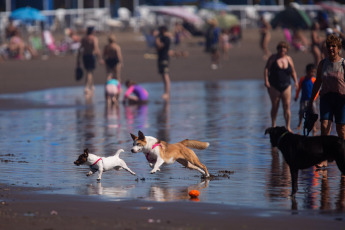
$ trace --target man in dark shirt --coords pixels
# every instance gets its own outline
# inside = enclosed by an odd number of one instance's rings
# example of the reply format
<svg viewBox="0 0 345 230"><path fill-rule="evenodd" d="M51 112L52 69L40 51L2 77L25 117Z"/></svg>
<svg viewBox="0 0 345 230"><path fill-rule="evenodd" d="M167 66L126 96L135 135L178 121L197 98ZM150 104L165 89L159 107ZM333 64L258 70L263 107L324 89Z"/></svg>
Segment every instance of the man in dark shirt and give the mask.
<svg viewBox="0 0 345 230"><path fill-rule="evenodd" d="M170 86L169 65L169 53L171 40L166 26L161 26L158 31L155 32L155 43L157 51L158 59L158 70L159 72L162 76L164 84L165 91L163 95L162 96L163 99L167 101L170 99Z"/></svg>

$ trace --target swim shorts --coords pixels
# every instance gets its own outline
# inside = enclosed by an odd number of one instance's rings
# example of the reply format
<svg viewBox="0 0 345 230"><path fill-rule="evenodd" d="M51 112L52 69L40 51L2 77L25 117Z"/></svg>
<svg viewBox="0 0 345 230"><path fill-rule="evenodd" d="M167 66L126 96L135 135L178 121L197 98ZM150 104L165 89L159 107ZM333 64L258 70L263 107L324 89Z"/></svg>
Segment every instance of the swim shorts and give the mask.
<svg viewBox="0 0 345 230"><path fill-rule="evenodd" d="M159 60L158 63L158 70L160 74L170 73L169 72L169 61L167 60Z"/></svg>
<svg viewBox="0 0 345 230"><path fill-rule="evenodd" d="M111 96L111 97L115 96L119 94L118 86L117 86L113 84L106 84L105 89L106 95Z"/></svg>
<svg viewBox="0 0 345 230"><path fill-rule="evenodd" d="M111 69L115 68L115 67L119 62L118 58L109 58L105 60L106 66Z"/></svg>
<svg viewBox="0 0 345 230"><path fill-rule="evenodd" d="M328 93L320 97L320 120L328 120L333 121L333 116L335 120L335 123L340 124L345 124L345 97L342 96L336 93Z"/></svg>
<svg viewBox="0 0 345 230"><path fill-rule="evenodd" d="M96 66L96 60L94 55L83 55L83 60L84 68L89 71L94 70Z"/></svg>

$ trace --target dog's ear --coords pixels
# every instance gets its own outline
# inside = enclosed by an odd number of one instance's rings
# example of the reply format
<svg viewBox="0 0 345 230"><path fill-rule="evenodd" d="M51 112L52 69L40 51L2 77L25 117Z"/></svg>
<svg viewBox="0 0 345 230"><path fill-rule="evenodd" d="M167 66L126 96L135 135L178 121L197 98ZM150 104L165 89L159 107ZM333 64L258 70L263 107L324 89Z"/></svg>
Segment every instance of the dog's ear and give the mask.
<svg viewBox="0 0 345 230"><path fill-rule="evenodd" d="M270 133L270 132L272 128L267 128L265 131L265 135L269 133Z"/></svg>
<svg viewBox="0 0 345 230"><path fill-rule="evenodd" d="M139 129L138 134L140 140L144 140L145 138L145 136Z"/></svg>
<svg viewBox="0 0 345 230"><path fill-rule="evenodd" d="M84 149L84 155L88 156L89 152L88 148Z"/></svg>
<svg viewBox="0 0 345 230"><path fill-rule="evenodd" d="M138 139L138 137L131 133L130 132L131 137L133 140L133 141Z"/></svg>

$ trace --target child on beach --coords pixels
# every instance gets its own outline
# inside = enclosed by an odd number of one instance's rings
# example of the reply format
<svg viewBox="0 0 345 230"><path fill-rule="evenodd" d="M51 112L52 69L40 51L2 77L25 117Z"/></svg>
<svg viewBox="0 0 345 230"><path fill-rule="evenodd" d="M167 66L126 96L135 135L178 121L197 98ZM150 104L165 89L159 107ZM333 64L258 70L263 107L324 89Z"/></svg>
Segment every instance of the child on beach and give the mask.
<svg viewBox="0 0 345 230"><path fill-rule="evenodd" d="M113 78L112 78L108 80L107 81L105 87L105 92L106 102L108 106L113 105L111 104L116 104L118 103L118 99L121 92L121 84L117 79Z"/></svg>
<svg viewBox="0 0 345 230"><path fill-rule="evenodd" d="M315 77L316 73L316 68L314 64L308 64L306 67L306 76L301 77L299 81L298 87L296 91L295 101L297 101L299 96L299 92L302 91L301 95L300 104L299 117L299 121L297 129L299 130L301 128L303 116L306 110L311 96L313 85L316 79ZM313 105L313 112L316 113L316 104L314 100ZM314 124L313 132L315 135L316 131L316 127Z"/></svg>
<svg viewBox="0 0 345 230"><path fill-rule="evenodd" d="M148 93L143 87L139 85L135 82L131 80L127 80L125 84L126 84L127 89L124 96L123 103L126 103L127 101L131 104L146 103L148 102Z"/></svg>

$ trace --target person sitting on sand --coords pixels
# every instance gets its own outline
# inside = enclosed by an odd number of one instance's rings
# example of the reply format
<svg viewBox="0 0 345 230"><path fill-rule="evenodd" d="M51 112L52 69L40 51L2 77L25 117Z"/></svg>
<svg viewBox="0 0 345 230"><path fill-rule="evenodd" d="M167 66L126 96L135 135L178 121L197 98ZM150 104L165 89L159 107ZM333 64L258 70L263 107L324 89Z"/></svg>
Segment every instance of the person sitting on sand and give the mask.
<svg viewBox="0 0 345 230"><path fill-rule="evenodd" d="M22 60L26 58L25 55L26 54L30 55L28 57L38 56L37 55L37 53L29 46L24 42L20 35L18 30L15 30L13 34L9 41L8 48L8 54L9 58L12 58Z"/></svg>
<svg viewBox="0 0 345 230"><path fill-rule="evenodd" d="M139 85L135 82L131 80L127 80L125 84L126 84L127 89L124 96L123 103L126 103L127 101L131 104L140 103L147 103L148 101L148 93L143 87Z"/></svg>

